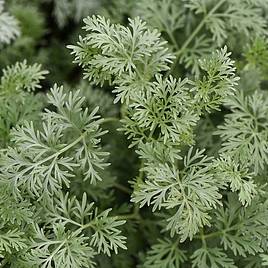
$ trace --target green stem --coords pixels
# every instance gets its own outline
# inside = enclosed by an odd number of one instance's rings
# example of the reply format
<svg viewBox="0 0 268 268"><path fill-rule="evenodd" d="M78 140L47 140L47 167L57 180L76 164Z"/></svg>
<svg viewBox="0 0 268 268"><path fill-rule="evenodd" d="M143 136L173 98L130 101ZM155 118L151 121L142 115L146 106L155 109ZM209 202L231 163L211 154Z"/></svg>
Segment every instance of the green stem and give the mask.
<svg viewBox="0 0 268 268"><path fill-rule="evenodd" d="M115 117L106 117L108 118L104 118L101 122L101 124L103 124L113 122L119 122L120 119Z"/></svg>
<svg viewBox="0 0 268 268"><path fill-rule="evenodd" d="M222 231L217 231L219 232L216 232L205 235L204 236L205 239L212 238L212 237L216 237L222 234Z"/></svg>
<svg viewBox="0 0 268 268"><path fill-rule="evenodd" d="M181 237L179 236L175 241L173 245L174 250L178 245L179 245Z"/></svg>
<svg viewBox="0 0 268 268"><path fill-rule="evenodd" d="M179 59L179 57L182 53L193 40L200 31L205 24L208 17L215 13L218 8L226 1L224 0L222 0L218 2L202 20L196 28L188 38L183 44L181 48L175 53L176 57L175 62L174 60L173 64L170 69L166 74L165 77L169 76L172 73L176 66Z"/></svg>
<svg viewBox="0 0 268 268"><path fill-rule="evenodd" d="M134 207L134 212L129 214L125 214L117 216L118 219L123 220L128 220L132 219L141 220L141 217L140 216L135 209Z"/></svg>
<svg viewBox="0 0 268 268"><path fill-rule="evenodd" d="M141 216L139 214L140 208L138 204L136 202L134 205L134 212L132 212L136 215L137 215Z"/></svg>
<svg viewBox="0 0 268 268"><path fill-rule="evenodd" d="M63 148L59 151L51 155L44 159L37 162L32 166L29 167L23 171L25 173L33 168L33 166L35 167L41 165L46 162L53 159L54 158L58 157L58 156L67 151L73 147L81 141L87 134L87 132L84 132L76 139L71 143L65 147Z"/></svg>
<svg viewBox="0 0 268 268"><path fill-rule="evenodd" d="M69 223L79 227L80 229L81 225L81 224L71 219L61 216L57 216L57 219L62 220Z"/></svg>
<svg viewBox="0 0 268 268"><path fill-rule="evenodd" d="M175 47L177 49L178 49L178 45L176 39L174 37L173 33L167 29L166 32L168 35L171 41Z"/></svg>
<svg viewBox="0 0 268 268"><path fill-rule="evenodd" d="M34 166L38 166L43 164L44 163L57 157L70 149L83 140L87 134L87 131L83 133L82 132L80 136L71 143L57 152L40 161L35 163ZM112 118L107 118L102 121L102 123L113 121L118 121L118 119L116 118L110 117ZM25 170L24 169L24 173L32 169L33 167L32 165Z"/></svg>
<svg viewBox="0 0 268 268"><path fill-rule="evenodd" d="M123 192L128 194L131 195L132 193L131 189L130 189L123 185L118 183L114 183L114 187L122 191Z"/></svg>
<svg viewBox="0 0 268 268"><path fill-rule="evenodd" d="M141 163L140 170L139 171L139 175L137 179L137 183L139 183L143 181L144 172L143 168L144 170L144 161L142 158Z"/></svg>
<svg viewBox="0 0 268 268"><path fill-rule="evenodd" d="M124 118L125 114L125 112L126 104L124 103L122 103L120 109L120 117L123 118Z"/></svg>
<svg viewBox="0 0 268 268"><path fill-rule="evenodd" d="M195 236L196 239L201 239L202 241L202 242L207 239L219 236L220 235L222 235L222 231L212 232L214 233L205 234L200 231L200 235Z"/></svg>
<svg viewBox="0 0 268 268"><path fill-rule="evenodd" d="M93 225L94 220L92 221L91 222L81 226L81 227L78 229L82 231L83 230L89 228L93 228L94 230L94 223Z"/></svg>
<svg viewBox="0 0 268 268"><path fill-rule="evenodd" d="M200 235L202 242L204 248L207 248L206 237L205 239L204 231L202 228L200 231Z"/></svg>

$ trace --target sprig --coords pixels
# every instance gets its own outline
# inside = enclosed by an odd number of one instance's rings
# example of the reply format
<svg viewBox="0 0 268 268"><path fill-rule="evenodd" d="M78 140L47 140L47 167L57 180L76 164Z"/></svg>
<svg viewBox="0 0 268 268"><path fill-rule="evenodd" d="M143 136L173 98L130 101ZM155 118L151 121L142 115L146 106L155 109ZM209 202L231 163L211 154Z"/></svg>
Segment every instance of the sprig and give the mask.
<svg viewBox="0 0 268 268"><path fill-rule="evenodd" d="M71 225L77 229L77 233L90 234L90 237L85 238L89 243L89 245L96 249L98 253L102 252L110 256L112 251L118 253L118 248L126 249L125 242L125 237L121 235L121 231L117 228L126 222L123 220L119 220L115 217L110 216L111 209L108 209L100 213L99 213L97 208L93 208L94 203L88 203L86 194L84 192L81 203L75 197L69 198L67 193L65 196L61 194L49 208L49 214L53 222L58 224L59 223L64 226Z"/></svg>
<svg viewBox="0 0 268 268"><path fill-rule="evenodd" d="M44 119L41 130L36 130L34 124L30 122L26 122L24 126L18 127L12 131L12 139L16 145L12 148L10 148L2 158L2 171L9 180L14 189L18 194L22 191L26 191L35 196L51 195L61 189L64 185L69 186L70 180L75 174L75 168L82 170L85 180L89 179L91 183L96 183L96 181L101 179L98 173L98 169L102 169L108 164L104 162L107 153L100 151L98 145L101 137L106 132L101 130L100 125L101 120L97 114L97 108L90 113L86 108L83 112L81 106L84 98L79 97L79 92L66 94L63 93L63 88L55 85L48 97L50 103L57 108L57 112L47 110L43 115Z"/></svg>

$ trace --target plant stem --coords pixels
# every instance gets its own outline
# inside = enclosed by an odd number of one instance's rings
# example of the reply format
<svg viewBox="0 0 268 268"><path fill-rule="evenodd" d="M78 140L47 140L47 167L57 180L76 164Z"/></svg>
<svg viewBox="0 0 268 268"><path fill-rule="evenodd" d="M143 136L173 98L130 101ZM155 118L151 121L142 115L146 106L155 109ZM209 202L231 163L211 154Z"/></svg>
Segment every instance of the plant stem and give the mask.
<svg viewBox="0 0 268 268"><path fill-rule="evenodd" d="M134 212L129 214L125 214L117 216L118 218L118 219L122 220L126 220L133 219L139 220L141 219L140 215L136 213L135 209L134 208Z"/></svg>
<svg viewBox="0 0 268 268"><path fill-rule="evenodd" d="M35 163L34 166L35 167L44 163L57 157L70 149L80 142L85 137L87 133L85 132L84 132L76 139L71 143L67 145L67 146L63 148L59 151L51 155L46 158ZM33 168L32 166L31 166L24 170L24 174L25 173L29 170Z"/></svg>
<svg viewBox="0 0 268 268"><path fill-rule="evenodd" d="M140 208L139 208L138 204L135 203L134 207L133 212L129 214L119 215L118 218L120 219L127 220L131 219L142 220L141 215L139 213Z"/></svg>
<svg viewBox="0 0 268 268"><path fill-rule="evenodd" d="M175 38L174 37L173 33L167 29L166 32L167 33L169 37L176 49L178 49L178 45Z"/></svg>
<svg viewBox="0 0 268 268"><path fill-rule="evenodd" d="M120 109L120 117L123 118L124 118L124 114L126 106L126 104L124 103L122 103Z"/></svg>
<svg viewBox="0 0 268 268"><path fill-rule="evenodd" d="M86 224L81 226L79 229L82 230L89 228L93 228L94 230L94 223L93 225L94 220Z"/></svg>
<svg viewBox="0 0 268 268"><path fill-rule="evenodd" d="M203 243L203 240L210 239L208 238L216 237L222 234L222 231L212 232L214 233L204 234L204 233L200 231L200 235L195 236L196 239L201 239Z"/></svg>
<svg viewBox="0 0 268 268"><path fill-rule="evenodd" d="M208 17L215 13L218 8L225 2L225 0L221 0L212 8L208 14L204 16L204 17L197 27L196 28L183 44L181 48L175 53L176 57L170 69L166 74L165 77L169 76L174 70L176 66L179 59L179 57L182 53L192 41L202 28L205 24Z"/></svg>
<svg viewBox="0 0 268 268"><path fill-rule="evenodd" d="M123 192L129 194L130 196L132 192L131 189L130 189L123 185L118 183L114 183L114 187L122 191Z"/></svg>
<svg viewBox="0 0 268 268"><path fill-rule="evenodd" d="M38 162L35 163L35 166L37 166L42 164L52 159L57 157L67 151L73 147L77 144L84 139L87 134L87 132L83 132L85 133L81 133L81 135L71 143L67 145L67 146L63 148L59 151ZM113 121L118 121L118 119L114 117L115 118L111 117L112 118L107 118L102 121L102 123ZM32 168L33 167L29 167L28 170ZM27 172L27 169L26 170Z"/></svg>
<svg viewBox="0 0 268 268"><path fill-rule="evenodd" d="M206 248L207 247L206 238L204 234L204 230L202 228L200 231L200 235L202 242L203 246Z"/></svg>
<svg viewBox="0 0 268 268"><path fill-rule="evenodd" d="M205 235L204 236L205 239L214 237L218 236L222 234L222 231L219 231Z"/></svg>
<svg viewBox="0 0 268 268"><path fill-rule="evenodd" d="M116 117L106 117L108 118L104 118L101 122L101 124L103 124L111 122L119 122L120 119Z"/></svg>

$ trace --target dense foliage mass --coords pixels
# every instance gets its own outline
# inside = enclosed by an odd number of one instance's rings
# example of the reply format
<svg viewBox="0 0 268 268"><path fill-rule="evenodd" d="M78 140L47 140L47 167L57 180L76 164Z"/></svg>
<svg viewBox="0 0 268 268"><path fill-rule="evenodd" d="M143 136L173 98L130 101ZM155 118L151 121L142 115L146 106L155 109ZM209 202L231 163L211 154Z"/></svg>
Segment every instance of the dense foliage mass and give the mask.
<svg viewBox="0 0 268 268"><path fill-rule="evenodd" d="M268 97L267 90L268 68L268 0L17 0L0 0L0 220L0 268L191 268L259 268L268 266Z"/></svg>

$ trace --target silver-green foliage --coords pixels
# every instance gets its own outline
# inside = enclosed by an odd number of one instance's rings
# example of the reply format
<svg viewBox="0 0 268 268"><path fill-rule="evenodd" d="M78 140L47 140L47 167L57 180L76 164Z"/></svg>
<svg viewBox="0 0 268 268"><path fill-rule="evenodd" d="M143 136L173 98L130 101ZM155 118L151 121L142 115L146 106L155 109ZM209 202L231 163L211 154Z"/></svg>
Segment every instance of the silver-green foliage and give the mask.
<svg viewBox="0 0 268 268"><path fill-rule="evenodd" d="M201 53L202 58L197 62L198 76L192 77L174 78L172 74L176 61L186 58L184 54L193 40L199 36L194 35L185 41L177 54L177 59L170 69L169 65L174 58L168 49L167 44L156 30L148 26L138 18L129 20L129 27L114 24L99 15L85 19L86 36L80 37L77 46L69 46L75 57L75 62L83 67L85 78L96 84L103 84L107 82L114 88L115 102L119 101L123 104L121 127L131 141L130 147L135 146L141 161L140 173L133 182L134 190L131 200L141 207L152 206L152 211L163 220L160 224L167 240L163 240L152 246L142 267L179 267L188 258L187 262L192 262L192 267L236 267L235 259L237 255L244 257L265 251L265 230L267 223L267 207L263 200L265 193L257 189L257 178L266 163L267 153L265 145L266 121L265 117L266 111L265 101L258 95L246 98L243 104L237 101L236 87L238 82L235 67L226 46L209 54ZM247 1L237 1L233 7L229 1L220 1L213 6L213 1L183 1L184 7L198 14L206 14L194 33L198 33L211 19L215 25L208 37L221 45L225 39L228 31L237 31L238 27L233 20L239 19L240 27L246 35L255 30L257 35L266 35L264 19L258 17L260 10L254 7L251 11L249 7L256 5ZM186 147L195 143L194 130L200 118L221 109L223 104L231 109L231 113L226 116L226 122L216 134L220 134L224 142L219 154L209 158L203 150ZM170 41L175 37L174 33L182 27L174 24L174 20L176 4L171 1L153 1L146 6L145 17L167 34ZM186 257L178 242L192 241L194 247L189 250L190 256ZM209 247L206 242L215 237L214 247ZM253 24L248 17L250 12L255 15L256 20ZM231 17L232 25L225 25L225 17ZM245 139L251 138L247 148L242 145ZM241 2L244 9L238 10L237 5ZM167 14L172 11L171 18L158 13ZM150 16L150 12L157 12L159 16ZM254 208L258 203L260 210L253 212ZM165 5L153 6L161 2L167 4L170 9ZM225 148L233 144L232 151ZM243 146L245 154L238 147ZM179 48L179 43L172 42ZM237 133L231 130L237 128Z"/></svg>
<svg viewBox="0 0 268 268"><path fill-rule="evenodd" d="M104 253L110 256L112 251L117 253L119 248L126 249L125 242L125 237L121 235L121 231L117 228L126 222L122 220L117 220L117 217L112 217L109 215L110 209L99 213L96 207L94 209L94 204L88 202L86 194L84 194L80 203L75 197L70 197L61 193L54 201L50 203L47 209L47 215L50 219L47 231L38 226L34 226L35 234L29 250L23 260L30 265L38 265L43 268L58 267L95 267L96 265L94 258L97 253ZM72 226L72 228L67 228L67 226Z"/></svg>
<svg viewBox="0 0 268 268"><path fill-rule="evenodd" d="M63 87L54 86L47 97L50 109L45 109L40 117L41 123L30 121L26 121L18 125L11 130L11 145L1 150L0 163L1 203L0 252L5 261L19 267L40 267L44 268L59 267L96 267L95 254L102 253L110 256L112 252L116 253L121 249L126 249L125 238L121 233L120 226L126 222L110 215L112 209L98 210L84 192L80 202L78 198L63 193L69 188L73 178L77 177L81 180L89 180L91 185L102 179L99 172L108 165L107 160L108 153L103 151L100 146L101 136L107 133L99 127L103 121L97 113L98 107L91 111L83 106L84 98L79 95L79 91L64 93ZM31 67L24 66L21 75L25 75L25 80L16 79L23 76L14 76L17 86L16 91L29 88L33 90L42 73L37 66ZM19 64L8 69L4 76L2 84L10 85L7 73L12 73L13 68L18 68Z"/></svg>
<svg viewBox="0 0 268 268"><path fill-rule="evenodd" d="M244 97L242 93L229 100L227 104L233 112L227 115L226 114L224 126L223 124L216 133L222 137L223 142L221 151L232 155L236 160L253 168L256 173L265 167L263 166L268 163L267 148L268 150L267 137L267 129L268 123L267 119L268 105L266 97L262 92L256 91L253 95Z"/></svg>
<svg viewBox="0 0 268 268"><path fill-rule="evenodd" d="M103 180L103 170L107 168L109 154L102 147L106 130L101 129L103 124L115 122L117 118L102 119L99 114L117 116L118 112L108 111L112 105L111 96L103 93L97 96L97 90L90 88L87 93L76 91L68 92L55 84L47 98L48 103L45 109L34 93L46 73L36 64L28 66L26 62L18 63L5 69L0 83L0 98L4 108L0 115L0 127L4 134L3 147L0 153L0 254L4 259L0 266L41 268L68 267L82 268L105 267L106 254L114 268L121 260L111 255L126 247L126 238L120 229L126 219L138 221L151 246L146 255L140 254L143 268L167 268L190 267L211 268L259 267L267 264L267 238L268 216L266 179L267 175L267 95L259 89L252 94L240 92L242 83L238 86L235 64L225 45L226 41L233 48L232 39L237 36L247 44L253 38L265 38L267 33L263 10L267 10L267 1L237 0L187 0L175 1L167 0L145 1L140 0L132 5L137 7L136 11L147 23L138 17L128 20L129 24L125 26L100 16L94 16L84 19L86 35L80 36L78 44L69 46L76 61L84 69L84 77L94 84L110 87L115 95L114 102L121 106L121 129L130 140L130 148L134 148L139 158L138 175L131 182L133 191L119 184L113 184L126 194L130 193L133 204L133 213L117 217L105 202L111 196L95 198L98 193L94 187ZM225 105L225 121L221 120L214 137L221 141L221 148L212 150L213 155L208 156L205 149L199 147L207 142L198 144L196 127L205 122L210 122L210 131L216 129L212 118ZM78 19L92 1L62 1L55 1L55 9L61 6L58 23L63 27L73 15ZM138 232L131 224L125 229L130 235L130 249ZM98 110L94 102L104 105L105 109ZM125 262L131 263L132 254L131 250ZM121 207L117 211L129 211L130 207ZM33 110L27 108L32 103L37 104ZM253 68L249 63L243 71ZM19 113L14 112L16 107L20 107ZM123 165L128 167L126 156ZM94 205L91 199L101 203ZM156 234L162 237L156 240Z"/></svg>
<svg viewBox="0 0 268 268"><path fill-rule="evenodd" d="M108 164L104 162L107 153L99 150L100 137L106 132L101 130L100 125L101 121L97 114L97 108L90 113L86 108L83 112L81 108L83 100L79 95L79 91L67 95L63 93L63 88L55 85L48 98L49 102L57 108L57 112L47 110L42 116L44 120L40 130L36 130L32 122L26 122L24 125L13 130L12 135L12 140L15 146L7 151L2 160L4 166L3 171L6 176L9 177L17 192L26 191L33 195L39 196L46 195L51 195L61 189L64 185L69 186L71 178L75 175L75 170L80 169L84 176L84 180L89 179L91 183L96 183L96 181L101 179L98 173L98 169L102 169Z"/></svg>

